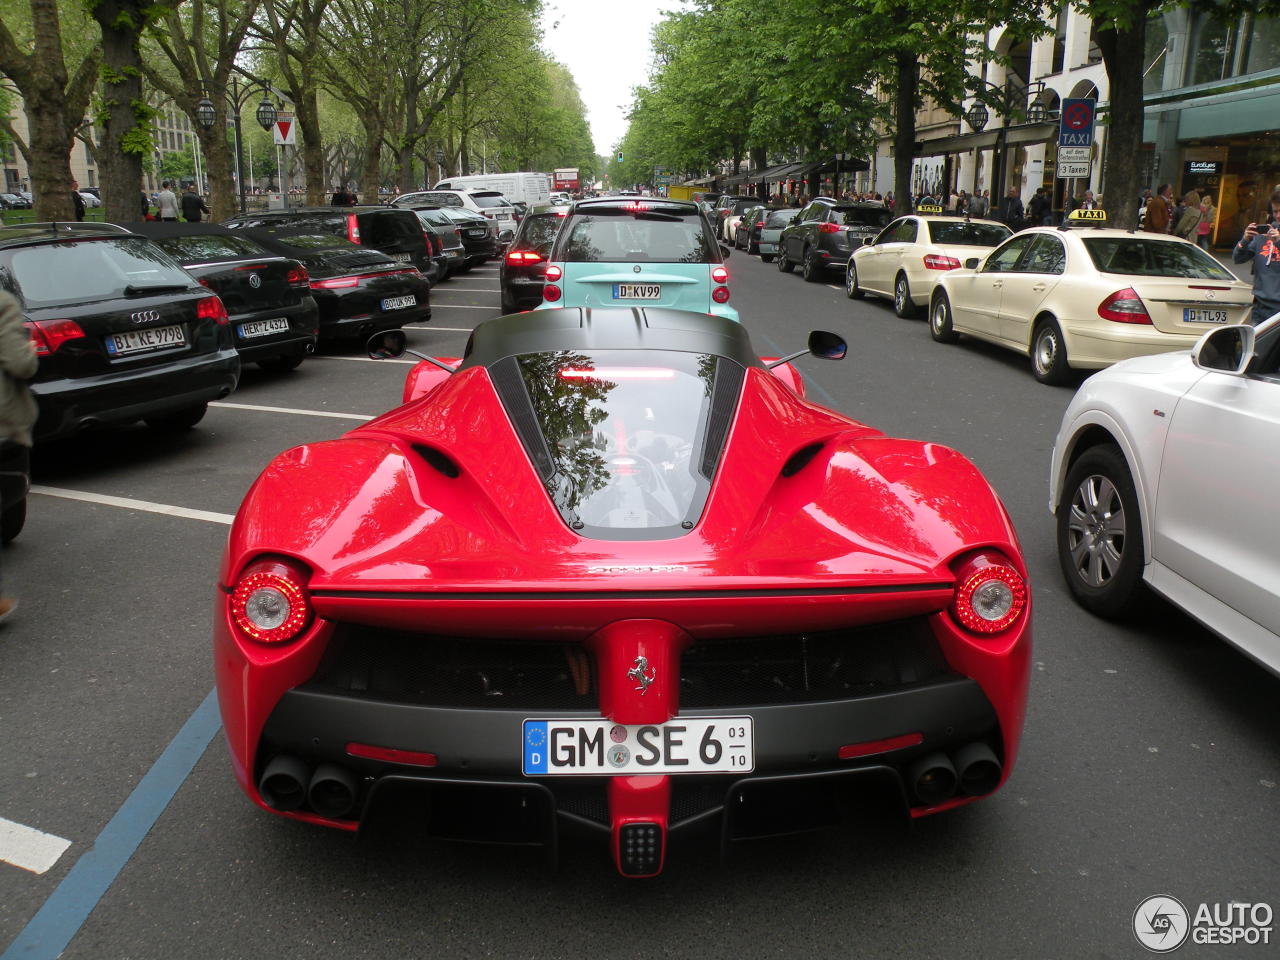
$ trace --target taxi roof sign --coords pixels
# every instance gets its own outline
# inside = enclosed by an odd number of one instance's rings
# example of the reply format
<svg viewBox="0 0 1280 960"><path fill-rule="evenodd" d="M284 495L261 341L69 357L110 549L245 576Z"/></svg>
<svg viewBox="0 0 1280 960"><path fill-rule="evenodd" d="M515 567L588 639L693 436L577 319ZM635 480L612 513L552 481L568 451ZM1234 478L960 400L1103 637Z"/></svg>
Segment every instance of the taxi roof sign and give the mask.
<svg viewBox="0 0 1280 960"><path fill-rule="evenodd" d="M921 204L916 209L917 214L932 215L942 215L946 212L941 205L933 205Z"/></svg>
<svg viewBox="0 0 1280 960"><path fill-rule="evenodd" d="M1105 209L1088 209L1083 208L1072 211L1068 216L1067 223L1082 223L1105 224L1108 219Z"/></svg>

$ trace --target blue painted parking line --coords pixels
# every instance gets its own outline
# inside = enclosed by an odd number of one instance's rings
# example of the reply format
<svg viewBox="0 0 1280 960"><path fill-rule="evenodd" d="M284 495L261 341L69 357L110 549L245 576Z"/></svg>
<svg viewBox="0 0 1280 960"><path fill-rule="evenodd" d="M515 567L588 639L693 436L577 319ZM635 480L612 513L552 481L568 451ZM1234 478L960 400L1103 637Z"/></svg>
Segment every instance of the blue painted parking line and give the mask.
<svg viewBox="0 0 1280 960"><path fill-rule="evenodd" d="M0 960L54 960L65 950L194 768L220 726L215 691L210 691L100 834L91 848L80 858L10 946L1 956Z"/></svg>

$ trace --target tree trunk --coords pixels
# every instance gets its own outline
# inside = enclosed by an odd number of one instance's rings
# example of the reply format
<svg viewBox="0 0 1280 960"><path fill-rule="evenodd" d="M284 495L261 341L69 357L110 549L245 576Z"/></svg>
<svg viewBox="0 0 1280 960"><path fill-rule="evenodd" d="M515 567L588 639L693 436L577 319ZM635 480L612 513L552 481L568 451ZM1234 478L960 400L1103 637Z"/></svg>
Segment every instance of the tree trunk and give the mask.
<svg viewBox="0 0 1280 960"><path fill-rule="evenodd" d="M34 199L34 212L36 221L74 220L74 205L70 195L72 178L70 162L70 150L74 141L68 142L63 112L63 101L60 88L55 97L48 96L52 91L42 91L24 96L24 108L28 118L31 188Z"/></svg>
<svg viewBox="0 0 1280 960"><path fill-rule="evenodd" d="M205 162L205 172L209 185L210 220L221 221L239 212L239 190L233 175L235 168L232 152L227 146L226 128L227 112L225 108L225 97L213 100L215 107L215 122L208 130L198 123L192 124ZM252 174L246 169L242 173L247 184Z"/></svg>
<svg viewBox="0 0 1280 960"><path fill-rule="evenodd" d="M1121 31L1111 27L1097 31L1097 41L1106 67L1110 85L1110 110L1107 120L1104 201L1112 227L1129 230L1137 226L1139 198L1143 188L1149 185L1142 182L1144 109L1142 73L1147 9L1135 9L1131 28Z"/></svg>
<svg viewBox="0 0 1280 960"><path fill-rule="evenodd" d="M363 203L376 205L379 201L379 191L381 180L381 165L384 129L382 122L375 117L367 115L362 120L366 138L365 148L362 152L362 169L360 187Z"/></svg>
<svg viewBox="0 0 1280 960"><path fill-rule="evenodd" d="M918 82L918 61L914 53L900 50L895 56L896 74L894 151L894 213L900 216L912 213L911 174L915 140L916 101Z"/></svg>
<svg viewBox="0 0 1280 960"><path fill-rule="evenodd" d="M326 185L324 181L324 153L320 128L317 87L309 85L300 100L295 102L296 118L302 137L302 149L306 184L306 201L308 205L317 206L324 203Z"/></svg>
<svg viewBox="0 0 1280 960"><path fill-rule="evenodd" d="M161 8L144 7L135 0L101 0L90 9L102 32L104 100L102 117L103 141L100 167L105 221L130 222L138 218L144 159L153 151L150 122L153 111L146 103L143 88L139 38L150 12L162 12Z"/></svg>

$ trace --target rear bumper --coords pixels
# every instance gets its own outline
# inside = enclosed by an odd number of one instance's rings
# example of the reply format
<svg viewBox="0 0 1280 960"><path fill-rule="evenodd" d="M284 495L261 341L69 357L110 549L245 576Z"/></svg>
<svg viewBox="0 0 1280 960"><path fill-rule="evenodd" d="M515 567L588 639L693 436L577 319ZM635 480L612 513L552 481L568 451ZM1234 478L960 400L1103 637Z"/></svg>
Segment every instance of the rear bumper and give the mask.
<svg viewBox="0 0 1280 960"><path fill-rule="evenodd" d="M243 361L248 362L274 357L304 352L316 343L319 323L319 309L313 298L307 296L302 303L291 307L268 309L249 314L235 315L230 324L237 349ZM239 336L239 325L259 320L266 320L274 318L286 318L291 328L283 333L245 340Z"/></svg>
<svg viewBox="0 0 1280 960"><path fill-rule="evenodd" d="M213 353L178 359L157 367L72 380L68 379L30 384L39 406L39 415L34 432L37 443L71 435L85 427L100 424L126 424L151 416L157 416L227 396L236 388L240 374L241 358L232 346Z"/></svg>
<svg viewBox="0 0 1280 960"><path fill-rule="evenodd" d="M1153 326L1117 323L1100 320L1083 322L1059 321L1066 344L1069 366L1079 369L1102 369L1122 360L1141 356L1191 349L1203 334L1213 327L1206 325L1205 330L1184 334L1168 334L1157 331Z"/></svg>

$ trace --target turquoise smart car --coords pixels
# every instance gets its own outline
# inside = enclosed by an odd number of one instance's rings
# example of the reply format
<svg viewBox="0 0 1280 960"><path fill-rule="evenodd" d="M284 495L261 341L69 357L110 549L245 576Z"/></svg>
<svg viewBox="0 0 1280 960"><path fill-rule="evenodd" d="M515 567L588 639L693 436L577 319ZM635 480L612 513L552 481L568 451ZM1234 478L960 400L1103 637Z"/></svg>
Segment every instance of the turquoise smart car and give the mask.
<svg viewBox="0 0 1280 960"><path fill-rule="evenodd" d="M708 313L739 321L738 313L729 303L728 271L723 264L731 250L718 243L701 209L693 202L643 197L605 197L577 201L560 230L547 267L543 296L545 307L594 307L649 306Z"/></svg>

